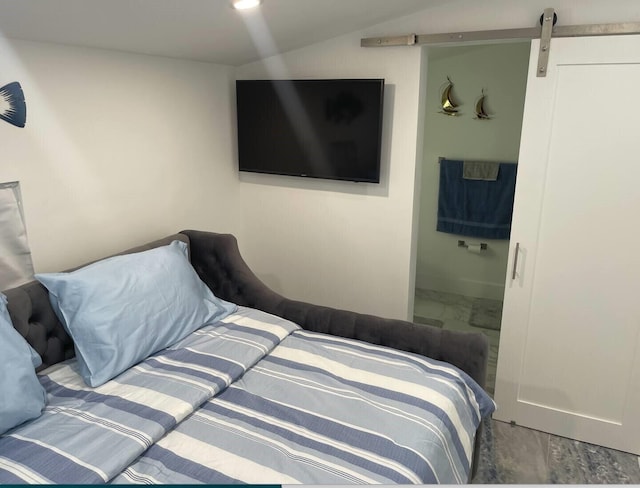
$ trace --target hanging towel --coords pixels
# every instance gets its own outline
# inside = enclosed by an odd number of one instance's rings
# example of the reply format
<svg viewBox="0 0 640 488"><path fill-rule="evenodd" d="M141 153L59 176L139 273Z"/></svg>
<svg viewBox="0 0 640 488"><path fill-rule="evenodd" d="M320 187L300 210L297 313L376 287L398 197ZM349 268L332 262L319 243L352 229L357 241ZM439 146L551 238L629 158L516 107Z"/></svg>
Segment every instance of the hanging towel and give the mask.
<svg viewBox="0 0 640 488"><path fill-rule="evenodd" d="M463 178L466 179L476 180L495 181L497 180L500 164L497 162L475 161L467 161L465 160L463 164Z"/></svg>
<svg viewBox="0 0 640 488"><path fill-rule="evenodd" d="M439 189L437 231L472 237L495 239L509 239L514 198L517 164L509 163L499 163L499 171L495 181L463 179L463 161L441 159L440 161L440 184Z"/></svg>

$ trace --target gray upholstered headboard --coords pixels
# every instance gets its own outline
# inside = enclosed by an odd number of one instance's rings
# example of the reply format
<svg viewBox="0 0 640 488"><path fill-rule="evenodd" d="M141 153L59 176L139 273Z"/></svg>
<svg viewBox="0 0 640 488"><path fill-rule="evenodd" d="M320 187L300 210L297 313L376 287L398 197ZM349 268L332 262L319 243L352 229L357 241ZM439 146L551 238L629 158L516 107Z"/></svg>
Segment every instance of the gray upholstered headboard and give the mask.
<svg viewBox="0 0 640 488"><path fill-rule="evenodd" d="M292 321L307 330L360 340L411 352L453 364L469 374L475 381L484 387L488 357L488 341L482 333L467 333L414 324L406 321L378 317L291 300L276 293L260 281L247 265L240 254L235 237L231 235L192 230L187 230L136 248L130 249L120 254L142 251L167 244L176 239L186 242L189 247L191 263L198 274L216 296L237 304L259 309ZM74 356L73 343L58 320L49 302L47 290L39 283L34 281L4 292L8 299L8 308L15 327L43 358L41 369Z"/></svg>
<svg viewBox="0 0 640 488"><path fill-rule="evenodd" d="M74 356L75 353L72 340L59 321L50 304L47 289L37 281L32 281L18 287L2 292L8 297L8 309L14 326L18 331L40 355L42 359L42 364L38 369L40 370ZM168 244L174 240L180 240L189 244L189 238L184 234L175 234L142 246L136 247L117 254L125 254L138 252Z"/></svg>

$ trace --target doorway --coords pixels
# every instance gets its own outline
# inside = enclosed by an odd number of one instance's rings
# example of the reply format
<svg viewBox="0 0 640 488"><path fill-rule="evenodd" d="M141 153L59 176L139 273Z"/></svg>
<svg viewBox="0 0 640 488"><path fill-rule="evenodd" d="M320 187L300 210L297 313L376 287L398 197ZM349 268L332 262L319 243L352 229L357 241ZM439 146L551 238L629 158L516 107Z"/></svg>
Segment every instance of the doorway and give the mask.
<svg viewBox="0 0 640 488"><path fill-rule="evenodd" d="M509 244L508 239L486 239L437 231L440 159L517 163L520 141L530 47L530 41L509 43L432 47L427 48L427 70L422 169L416 265L416 280L414 308L414 321L447 329L480 332L488 337L490 345L487 391L493 396L494 391L504 290ZM451 84L451 99L457 107L455 114L442 113L442 95L449 79ZM478 117L475 110L477 102L483 94L486 118Z"/></svg>

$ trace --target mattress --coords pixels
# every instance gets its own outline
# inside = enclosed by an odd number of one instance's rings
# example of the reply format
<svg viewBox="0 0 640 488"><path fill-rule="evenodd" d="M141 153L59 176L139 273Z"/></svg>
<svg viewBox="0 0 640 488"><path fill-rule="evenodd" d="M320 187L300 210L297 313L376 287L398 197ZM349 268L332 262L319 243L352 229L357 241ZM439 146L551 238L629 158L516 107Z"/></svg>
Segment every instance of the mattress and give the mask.
<svg viewBox="0 0 640 488"><path fill-rule="evenodd" d="M79 375L75 359L45 369L39 376L49 398L42 416L0 436L0 483L208 483L312 484L381 483L460 483L467 482L475 432L481 419L491 413L496 405L474 381L456 367L417 355L347 339L305 331L289 321L250 308L238 307L238 311L216 324L202 328L167 349L160 351L97 389L86 386Z"/></svg>

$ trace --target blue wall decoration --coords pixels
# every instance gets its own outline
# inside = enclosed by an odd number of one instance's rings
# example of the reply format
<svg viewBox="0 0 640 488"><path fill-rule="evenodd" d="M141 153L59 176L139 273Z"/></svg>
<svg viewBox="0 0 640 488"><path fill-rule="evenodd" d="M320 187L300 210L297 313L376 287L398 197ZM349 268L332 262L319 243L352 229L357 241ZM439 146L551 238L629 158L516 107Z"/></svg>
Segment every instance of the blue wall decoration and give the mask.
<svg viewBox="0 0 640 488"><path fill-rule="evenodd" d="M26 122L26 105L23 92L19 82L12 82L0 88L0 119L1 119L17 127L24 127ZM3 108L6 104L8 107Z"/></svg>

